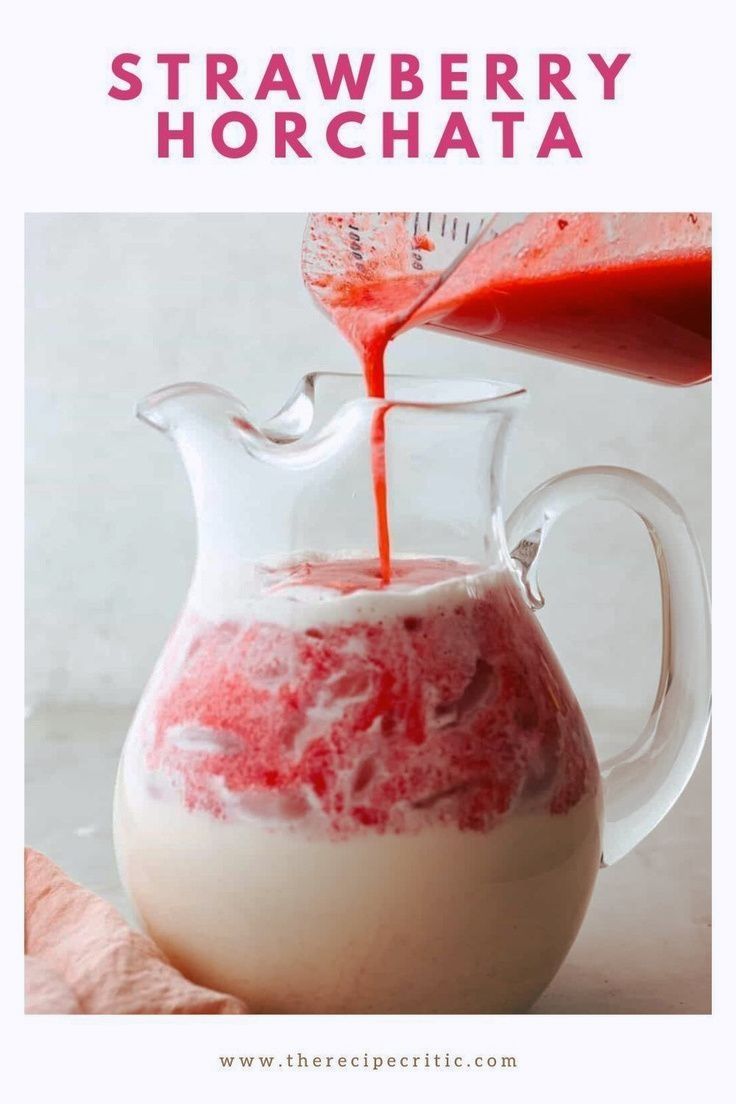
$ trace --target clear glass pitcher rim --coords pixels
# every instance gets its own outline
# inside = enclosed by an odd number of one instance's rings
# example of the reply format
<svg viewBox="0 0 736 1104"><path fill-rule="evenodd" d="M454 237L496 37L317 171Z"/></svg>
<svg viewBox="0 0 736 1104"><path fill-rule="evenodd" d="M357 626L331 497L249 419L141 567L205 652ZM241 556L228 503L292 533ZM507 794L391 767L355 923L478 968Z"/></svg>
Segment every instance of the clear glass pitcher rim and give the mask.
<svg viewBox="0 0 736 1104"><path fill-rule="evenodd" d="M156 390L138 404L135 412L142 421L167 434L193 423L220 425L220 432L234 433L249 450L265 459L286 461L292 453L295 461L316 450L337 448L345 436L377 410L411 410L426 414L474 415L508 414L527 401L527 391L523 386L503 381L466 377L452 378L391 373L386 375L386 397L369 397L365 393L362 373L318 371L304 374L287 400L272 416L256 424L244 402L225 389L204 382L182 382ZM317 390L319 381L354 384L356 392L340 398L338 405L321 421Z"/></svg>
<svg viewBox="0 0 736 1104"><path fill-rule="evenodd" d="M385 379L387 393L385 397L371 397L361 393L347 401L368 403L375 406L408 407L449 410L472 408L482 408L524 398L528 391L521 385L509 382L479 377L448 377L444 376L386 372ZM313 388L319 380L355 380L362 389L364 385L364 378L361 372L343 372L318 371L305 374L295 388L295 394L306 386ZM390 393L393 384L406 385L411 388L413 393L411 397L399 397ZM423 387L429 392L442 385L443 395L439 398L429 394L423 395ZM472 396L467 393L472 388L477 390Z"/></svg>
<svg viewBox="0 0 736 1104"><path fill-rule="evenodd" d="M522 385L509 382L478 377L449 377L400 373L386 373L387 395L383 397L371 397L359 391L344 402L364 404L374 407L386 406L435 409L448 411L461 410L482 410L524 401L528 393ZM232 405L237 411L245 413L247 409L244 403L232 393L216 385L198 381L184 381L154 390L137 404L136 411L138 418L163 429L165 420L161 415L163 408L171 401L201 397L219 399ZM361 372L314 371L305 374L297 383L288 399L270 420L274 421L297 402L306 399L313 403L317 383L321 380L352 380L362 388L363 377ZM395 383L408 385L413 391L411 397L398 397L390 392ZM441 398L423 394L423 388L436 390L440 384L444 390ZM468 394L474 387L476 394Z"/></svg>

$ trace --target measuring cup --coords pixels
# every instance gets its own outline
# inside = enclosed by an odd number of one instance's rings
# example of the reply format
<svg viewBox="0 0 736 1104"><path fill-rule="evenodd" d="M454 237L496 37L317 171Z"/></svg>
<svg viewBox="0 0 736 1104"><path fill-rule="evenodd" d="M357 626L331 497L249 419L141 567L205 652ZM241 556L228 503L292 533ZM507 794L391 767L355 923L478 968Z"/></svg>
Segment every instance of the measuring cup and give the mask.
<svg viewBox="0 0 736 1104"><path fill-rule="evenodd" d="M341 282L370 285L378 281L418 275L427 276L426 280L416 284L416 295L409 297L395 317L396 329L400 329L451 275L480 241L487 241L512 224L523 219L524 215L505 215L419 212L403 213L353 213L346 214L310 214L304 234L302 256L302 271L305 282L320 307L331 313L326 304L336 278Z"/></svg>
<svg viewBox="0 0 736 1104"><path fill-rule="evenodd" d="M661 383L687 385L705 381L711 376L711 216L692 213L617 213L455 214L451 213L323 214L309 216L301 261L305 280L316 301L348 335L356 321L388 338L412 326L423 325L462 337L518 347L526 351Z"/></svg>

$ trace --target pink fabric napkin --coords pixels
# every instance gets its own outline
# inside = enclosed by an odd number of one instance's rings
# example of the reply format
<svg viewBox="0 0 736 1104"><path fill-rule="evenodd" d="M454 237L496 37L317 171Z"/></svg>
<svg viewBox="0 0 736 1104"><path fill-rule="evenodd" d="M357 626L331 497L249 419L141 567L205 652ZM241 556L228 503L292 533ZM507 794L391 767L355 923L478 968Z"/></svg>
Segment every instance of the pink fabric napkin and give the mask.
<svg viewBox="0 0 736 1104"><path fill-rule="evenodd" d="M142 1014L241 1014L248 1011L239 999L191 984L172 967L150 939L132 929L111 905L71 880L44 855L27 847L25 854L26 1013Z"/></svg>

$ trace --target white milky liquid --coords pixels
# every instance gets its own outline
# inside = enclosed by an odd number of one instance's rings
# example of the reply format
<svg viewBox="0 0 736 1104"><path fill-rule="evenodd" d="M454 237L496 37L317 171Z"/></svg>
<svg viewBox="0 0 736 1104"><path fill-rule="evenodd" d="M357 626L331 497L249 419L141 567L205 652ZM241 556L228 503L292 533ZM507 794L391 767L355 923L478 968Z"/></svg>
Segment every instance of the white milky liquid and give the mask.
<svg viewBox="0 0 736 1104"><path fill-rule="evenodd" d="M514 813L489 832L462 831L447 825L413 833L357 835L348 839L318 840L249 822L226 822L136 793L130 799L120 783L116 800L115 831L119 863L128 891L146 928L176 966L194 981L241 996L253 1011L289 1013L322 1012L468 1013L517 1012L527 1009L553 977L575 937L586 908L600 860L599 800L587 797L567 814Z"/></svg>

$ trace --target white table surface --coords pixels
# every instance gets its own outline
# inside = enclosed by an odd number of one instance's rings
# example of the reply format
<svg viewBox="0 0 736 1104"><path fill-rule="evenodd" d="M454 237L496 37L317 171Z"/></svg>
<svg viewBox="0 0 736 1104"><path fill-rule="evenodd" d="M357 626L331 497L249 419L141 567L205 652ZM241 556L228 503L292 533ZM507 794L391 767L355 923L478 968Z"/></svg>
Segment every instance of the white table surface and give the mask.
<svg viewBox="0 0 736 1104"><path fill-rule="evenodd" d="M642 845L613 868L601 871L585 922L572 951L553 983L534 1008L534 1013L706 1013L710 1011L710 756L707 750L691 783L673 811ZM116 707L44 708L32 712L27 725L26 776L26 843L46 853L74 878L115 904L131 922L133 917L119 882L114 860L111 829L111 802L117 759L133 710ZM612 715L607 719L612 726L622 723Z"/></svg>

